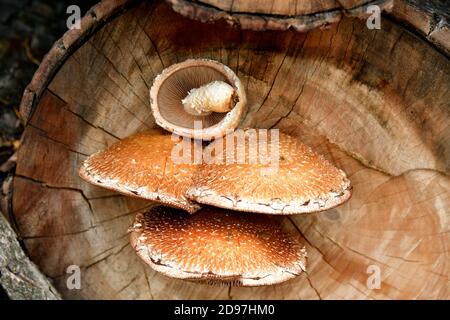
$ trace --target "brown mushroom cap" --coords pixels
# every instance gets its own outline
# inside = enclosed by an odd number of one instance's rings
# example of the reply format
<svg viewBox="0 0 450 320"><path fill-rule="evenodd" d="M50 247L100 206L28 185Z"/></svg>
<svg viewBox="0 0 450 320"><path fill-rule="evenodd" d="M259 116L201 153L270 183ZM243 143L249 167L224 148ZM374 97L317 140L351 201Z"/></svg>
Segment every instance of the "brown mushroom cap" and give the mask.
<svg viewBox="0 0 450 320"><path fill-rule="evenodd" d="M244 115L246 108L246 97L244 89L239 79L231 69L224 65L216 61L205 59L190 59L185 61L171 66L163 70L161 74L156 77L150 91L150 98L152 111L157 124L168 131L173 132L181 136L206 140L210 140L216 137L221 137L225 135L227 130L235 129L239 124ZM194 115L185 111L182 101L192 89L199 88L214 81L222 81L227 83L233 87L236 91L234 107L228 113L219 113L215 112L205 115ZM201 123L202 129L195 129L194 122Z"/></svg>
<svg viewBox="0 0 450 320"><path fill-rule="evenodd" d="M165 207L157 207L148 212L137 215L134 225L130 228L131 234L130 241L139 256L154 269L168 276L181 279L205 281L211 283L230 283L234 285L253 286L273 284L285 281L298 275L305 270L306 258L305 248L291 235L283 231L281 227L273 217L255 214L241 214L217 208L205 208L190 216L185 214L181 211Z"/></svg>
<svg viewBox="0 0 450 320"><path fill-rule="evenodd" d="M295 214L319 211L329 209L346 201L351 195L351 185L344 172L334 166L321 156L293 137L279 133L279 159L278 166L270 173L263 170L268 166L260 162L256 164L249 164L249 129L244 132L245 140L245 164L236 163L238 158L223 152L228 158L229 163L213 164L204 167L192 185L187 191L187 197L197 202L234 210L273 214ZM213 141L225 150L227 139L235 139L235 152L238 148L236 132L235 132L219 140ZM259 140L259 130L257 136Z"/></svg>
<svg viewBox="0 0 450 320"><path fill-rule="evenodd" d="M173 148L177 141L172 141L171 135L159 129L155 129L136 134L117 142L107 149L94 154L84 161L79 173L81 178L93 184L125 194L159 202L173 207L180 208L192 213L201 207L185 198L185 191L190 184L197 165L193 164L177 164L172 161L171 154Z"/></svg>

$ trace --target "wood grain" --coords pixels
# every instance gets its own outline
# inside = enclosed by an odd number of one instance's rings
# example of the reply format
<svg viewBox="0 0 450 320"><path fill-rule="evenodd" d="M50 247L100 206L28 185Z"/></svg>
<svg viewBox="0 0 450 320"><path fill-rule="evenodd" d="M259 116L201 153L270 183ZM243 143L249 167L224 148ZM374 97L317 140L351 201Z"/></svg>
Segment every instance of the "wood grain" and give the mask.
<svg viewBox="0 0 450 320"><path fill-rule="evenodd" d="M64 298L139 299L221 298L323 299L336 298L377 299L400 298L449 299L450 138L450 64L448 56L422 37L389 19L382 19L382 30L367 30L364 21L345 17L325 30L314 29L306 33L298 33L291 30L258 32L234 28L222 20L210 25L190 20L174 12L169 4L161 1L143 1L107 23L67 58L54 76L33 104L24 98L24 113L28 119L18 157L12 193L12 212L31 259L50 277ZM154 78L165 67L192 57L215 59L231 67L241 79L247 91L250 110L241 127L277 128L298 137L347 173L354 187L353 198L342 206L321 213L291 217L286 220L306 243L309 254L308 273L280 285L257 288L213 287L166 278L143 264L129 245L127 231L136 212L151 204L127 198L85 183L76 175L80 165L87 155L135 132L155 126L149 107L148 89ZM82 290L68 290L65 285L67 277L65 270L71 263L82 267ZM370 290L366 285L369 265L377 265L381 271L381 288Z"/></svg>

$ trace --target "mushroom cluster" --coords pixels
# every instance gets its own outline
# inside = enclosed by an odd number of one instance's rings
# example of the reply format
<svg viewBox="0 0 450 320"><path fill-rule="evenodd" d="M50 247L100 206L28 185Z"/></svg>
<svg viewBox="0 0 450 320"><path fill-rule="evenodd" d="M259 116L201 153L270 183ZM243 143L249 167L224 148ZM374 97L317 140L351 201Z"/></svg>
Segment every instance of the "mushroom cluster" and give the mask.
<svg viewBox="0 0 450 320"><path fill-rule="evenodd" d="M175 64L163 70L161 74L156 77L150 91L150 99L152 111L156 122L160 127L184 137L197 138L201 136L201 140L210 140L223 135L228 131L236 128L245 114L247 101L245 92L241 81L230 68L216 61L205 59L189 59L183 62ZM197 123L202 127L196 127Z"/></svg>
<svg viewBox="0 0 450 320"><path fill-rule="evenodd" d="M88 182L130 196L142 198L160 204L146 212L138 213L130 230L131 244L141 258L155 270L174 278L248 286L275 284L299 275L306 268L306 250L298 237L289 232L280 215L316 212L332 208L346 201L351 195L351 185L344 172L334 166L310 148L291 136L276 131L269 135L267 130L252 129L236 130L245 113L246 97L241 83L232 70L216 61L192 59L166 68L154 81L150 94L152 111L157 123L166 130L154 129L134 134L91 156L83 162L79 175Z"/></svg>

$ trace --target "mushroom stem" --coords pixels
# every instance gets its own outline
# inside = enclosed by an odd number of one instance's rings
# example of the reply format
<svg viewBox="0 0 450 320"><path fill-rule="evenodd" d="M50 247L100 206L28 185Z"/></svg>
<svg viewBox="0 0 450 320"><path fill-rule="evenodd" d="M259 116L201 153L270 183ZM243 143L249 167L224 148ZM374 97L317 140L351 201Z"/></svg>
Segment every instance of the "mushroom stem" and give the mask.
<svg viewBox="0 0 450 320"><path fill-rule="evenodd" d="M227 83L222 81L214 81L198 88L194 88L189 91L187 96L182 101L185 111L192 115L199 116L207 115L213 112L223 113L230 111L233 107L233 98L235 94L235 89Z"/></svg>

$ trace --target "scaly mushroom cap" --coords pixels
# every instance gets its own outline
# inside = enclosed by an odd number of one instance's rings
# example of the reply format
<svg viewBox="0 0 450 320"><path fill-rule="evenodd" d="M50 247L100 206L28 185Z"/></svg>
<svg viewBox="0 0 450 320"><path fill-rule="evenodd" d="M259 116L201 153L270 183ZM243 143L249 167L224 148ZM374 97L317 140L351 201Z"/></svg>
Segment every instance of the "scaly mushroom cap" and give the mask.
<svg viewBox="0 0 450 320"><path fill-rule="evenodd" d="M213 164L206 166L202 169L202 175L197 176L191 187L187 191L187 197L197 202L234 210L273 214L294 214L320 211L332 208L346 201L351 195L351 185L344 172L336 167L296 139L280 132L278 145L268 132L268 156L262 158L269 162L273 160L271 150L272 140L278 147L278 164L274 161L270 170L270 165L258 160L256 164L249 164L251 141L261 141L259 131L247 130L242 133L246 144L237 144L237 132L232 133L223 138L211 143L217 143L215 148L222 151L225 156L222 164ZM226 151L226 145L228 139L234 139L235 143L232 154ZM238 164L238 159L234 154L245 153L245 160ZM257 152L258 157L264 153ZM256 136L256 140L249 138Z"/></svg>
<svg viewBox="0 0 450 320"><path fill-rule="evenodd" d="M185 191L190 184L194 173L197 168L196 164L177 164L172 161L171 152L177 141L172 141L171 135L158 129L155 129L136 134L117 142L107 149L94 154L84 161L79 173L81 178L93 184L125 194L159 202L173 207L180 208L192 213L201 208L196 204L185 198Z"/></svg>
<svg viewBox="0 0 450 320"><path fill-rule="evenodd" d="M189 216L178 210L162 207L157 207L148 212L137 215L134 225L130 228L131 234L130 240L133 247L141 258L154 269L168 276L181 279L205 281L211 283L230 283L234 285L253 286L273 284L285 281L298 275L305 270L306 258L305 248L291 235L284 232L279 224L271 217L255 214L241 214L217 208L205 208L199 211L195 215Z"/></svg>
<svg viewBox="0 0 450 320"><path fill-rule="evenodd" d="M230 68L216 61L205 59L189 59L164 69L162 73L156 77L150 91L150 99L152 111L157 124L163 128L178 135L193 138L207 140L224 136L228 130L235 129L243 118L246 108L246 95L240 80ZM195 107L203 104L196 102L183 105L183 101L196 100L200 98L205 99L204 107L211 106L213 110L225 112L209 112ZM228 104L222 107L218 106L214 100L219 94L215 94L215 90L225 90L223 101ZM232 106L229 112L229 88L225 85L212 85L215 81L222 82L232 87ZM197 92L194 96L188 97L193 92ZM187 105L191 111L186 111ZM194 126L200 124L201 128Z"/></svg>

